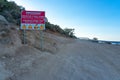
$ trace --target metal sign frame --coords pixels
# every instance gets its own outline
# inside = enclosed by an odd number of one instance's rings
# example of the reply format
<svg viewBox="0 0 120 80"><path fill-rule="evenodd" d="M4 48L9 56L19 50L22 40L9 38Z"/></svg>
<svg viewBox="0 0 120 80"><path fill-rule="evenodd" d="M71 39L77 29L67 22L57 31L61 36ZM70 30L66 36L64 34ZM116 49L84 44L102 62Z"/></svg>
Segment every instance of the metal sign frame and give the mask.
<svg viewBox="0 0 120 80"><path fill-rule="evenodd" d="M40 47L43 51L43 30L45 30L45 11L28 11L25 10L21 11L21 24L20 29L24 30L23 31L23 39L24 43L23 41L24 45L26 42L26 35L25 37L26 33L26 30L40 30Z"/></svg>

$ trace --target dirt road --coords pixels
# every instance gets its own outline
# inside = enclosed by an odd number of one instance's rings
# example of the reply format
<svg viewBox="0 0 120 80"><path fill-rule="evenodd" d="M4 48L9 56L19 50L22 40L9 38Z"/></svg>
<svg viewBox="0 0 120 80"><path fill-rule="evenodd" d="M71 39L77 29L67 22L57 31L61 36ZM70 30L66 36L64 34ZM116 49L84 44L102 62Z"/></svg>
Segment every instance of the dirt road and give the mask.
<svg viewBox="0 0 120 80"><path fill-rule="evenodd" d="M17 79L18 80L120 80L120 46L116 46L103 44L94 43L86 41L77 40L73 43L71 43L66 45L62 45L60 50L58 53L54 54L50 54L46 52L42 53L42 55L34 60L32 67L29 72L22 74L21 75L16 77Z"/></svg>

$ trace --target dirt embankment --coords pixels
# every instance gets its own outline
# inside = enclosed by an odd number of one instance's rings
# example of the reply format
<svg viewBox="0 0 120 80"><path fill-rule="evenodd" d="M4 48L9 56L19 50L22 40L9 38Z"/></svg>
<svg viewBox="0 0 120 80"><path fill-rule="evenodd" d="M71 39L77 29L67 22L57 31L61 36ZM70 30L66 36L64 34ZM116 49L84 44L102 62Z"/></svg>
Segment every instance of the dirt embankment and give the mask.
<svg viewBox="0 0 120 80"><path fill-rule="evenodd" d="M70 42L72 42L72 40L68 38L65 38L61 36L56 36L58 35L51 34L47 32L43 32L43 41L44 39L43 47L43 51L41 51L40 46L40 36L41 36L39 31L26 31L26 39L25 39L27 44L22 44L23 39L23 35L21 30L17 30L16 27L18 26L13 25L8 23L7 25L5 21L2 23L0 23L1 24L0 27L0 80L16 80L22 75L30 72L34 67L38 65L36 62L36 61L39 57L40 59L44 57L41 56L52 55L54 55L59 51L61 47L59 46L66 44Z"/></svg>

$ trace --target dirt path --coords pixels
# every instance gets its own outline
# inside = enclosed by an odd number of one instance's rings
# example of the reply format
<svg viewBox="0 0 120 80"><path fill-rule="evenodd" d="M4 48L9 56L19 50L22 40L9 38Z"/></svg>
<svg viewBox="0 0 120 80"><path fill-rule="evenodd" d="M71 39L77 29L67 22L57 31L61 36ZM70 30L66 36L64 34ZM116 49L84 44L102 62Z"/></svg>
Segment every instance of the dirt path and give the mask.
<svg viewBox="0 0 120 80"><path fill-rule="evenodd" d="M50 53L45 53L40 57L39 57L34 60L34 64L29 72L17 77L17 80L120 80L120 47L118 46L111 46L102 44L90 43L92 42L78 41L78 40L74 43L72 43L65 46L62 46L61 49L57 54L53 55L49 54Z"/></svg>

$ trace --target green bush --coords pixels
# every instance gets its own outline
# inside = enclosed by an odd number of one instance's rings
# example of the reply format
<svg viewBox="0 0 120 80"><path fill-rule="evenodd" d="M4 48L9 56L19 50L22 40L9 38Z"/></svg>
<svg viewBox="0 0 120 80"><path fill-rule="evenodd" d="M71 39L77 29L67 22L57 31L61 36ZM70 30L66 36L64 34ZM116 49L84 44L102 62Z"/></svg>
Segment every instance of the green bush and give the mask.
<svg viewBox="0 0 120 80"><path fill-rule="evenodd" d="M50 22L46 22L45 25L46 25L46 29L51 31L60 33L61 34L66 36L67 37L76 38L76 36L74 34L74 29L71 29L67 28L63 30L62 28L59 27L61 26L52 24Z"/></svg>
<svg viewBox="0 0 120 80"><path fill-rule="evenodd" d="M20 25L21 9L22 10L26 9L25 8L21 6L18 6L15 2L11 1L8 2L7 0L0 0L0 15L2 15L6 18L8 22L13 23L19 25Z"/></svg>

